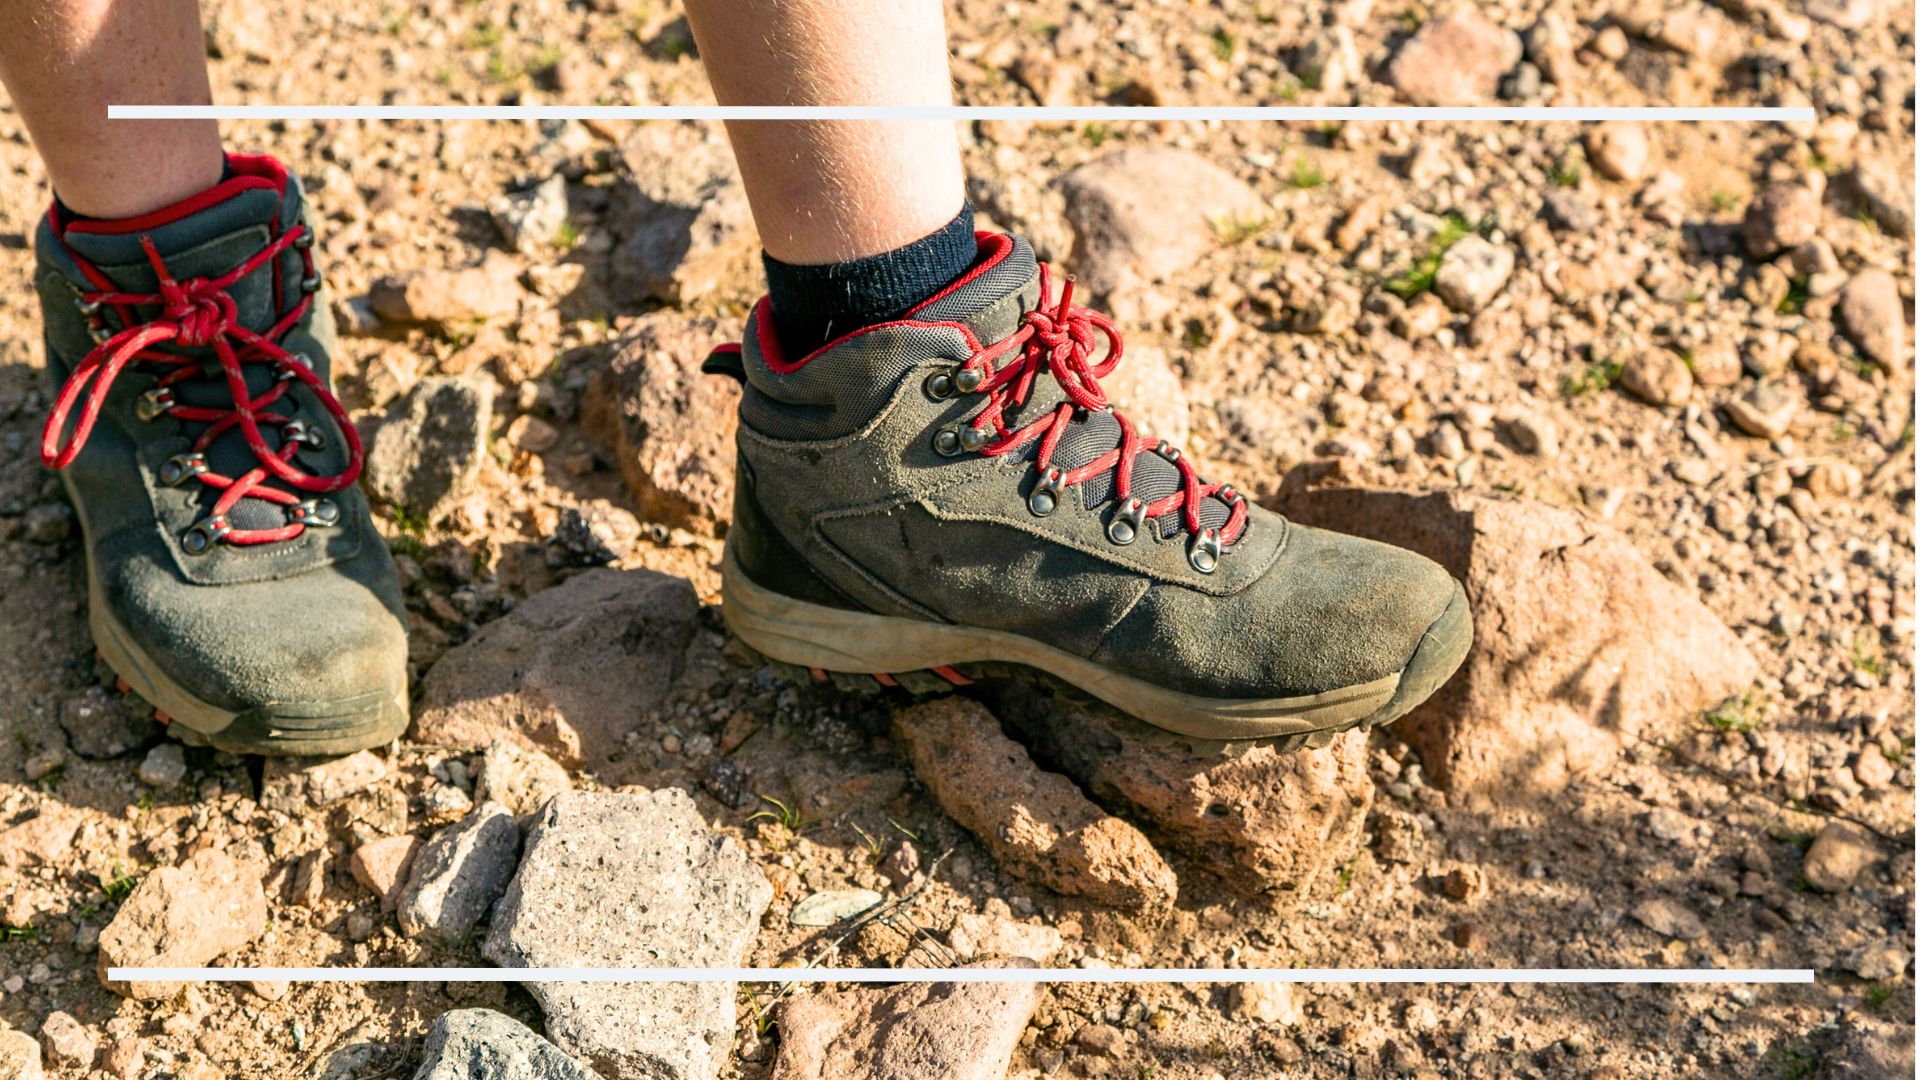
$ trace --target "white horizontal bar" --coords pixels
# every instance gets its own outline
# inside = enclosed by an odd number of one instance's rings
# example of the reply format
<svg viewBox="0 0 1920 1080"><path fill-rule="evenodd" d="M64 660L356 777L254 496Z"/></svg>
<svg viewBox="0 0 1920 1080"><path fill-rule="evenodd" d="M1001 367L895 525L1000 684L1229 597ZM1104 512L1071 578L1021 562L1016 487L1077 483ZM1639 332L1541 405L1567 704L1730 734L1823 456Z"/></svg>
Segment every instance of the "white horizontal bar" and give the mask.
<svg viewBox="0 0 1920 1080"><path fill-rule="evenodd" d="M159 105L115 104L108 107L108 119L537 121L542 120L977 120L1103 122L1186 120L1279 121L1411 120L1416 121L1581 121L1634 120L1663 122L1812 122L1817 118L1812 107L1583 107L1515 106L1461 107L1344 106L753 106L684 105L622 106L560 105Z"/></svg>
<svg viewBox="0 0 1920 1080"><path fill-rule="evenodd" d="M422 982L935 983L1157 983L1542 984L1813 984L1813 969L1405 968L1357 969L1331 968L1254 969L1200 968L758 968L416 967L109 967L109 981Z"/></svg>

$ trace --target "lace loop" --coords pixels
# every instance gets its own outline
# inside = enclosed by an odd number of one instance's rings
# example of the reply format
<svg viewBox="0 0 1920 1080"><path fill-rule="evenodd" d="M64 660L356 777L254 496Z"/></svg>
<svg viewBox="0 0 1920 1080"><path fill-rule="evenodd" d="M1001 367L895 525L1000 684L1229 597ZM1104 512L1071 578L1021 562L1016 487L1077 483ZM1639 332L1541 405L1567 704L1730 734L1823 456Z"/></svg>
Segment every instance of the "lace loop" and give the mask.
<svg viewBox="0 0 1920 1080"><path fill-rule="evenodd" d="M1248 521L1245 500L1230 487L1203 482L1186 456L1162 441L1151 448L1132 423L1112 407L1099 381L1117 367L1123 355L1122 337L1110 319L1103 314L1071 305L1075 282L1069 277L1057 300L1052 300L1050 269L1044 262L1039 268L1040 303L1023 317L1018 331L1006 338L973 354L954 377L956 387L977 381L977 392L987 395L987 404L960 433L959 445L990 457L1012 453L1039 439L1034 463L1052 506L1062 489L1111 470L1114 475L1113 500L1125 509L1116 543L1130 543L1142 520L1179 512L1184 530L1213 557L1203 572L1210 573L1221 546L1238 541ZM1052 458L1078 411L1111 411L1121 433L1119 446L1078 467L1066 471L1053 467ZM1179 471L1179 490L1147 504L1133 496L1133 473L1138 456L1152 449ZM1026 403L1042 371L1060 387L1066 400L1046 415L1016 429L1008 426L1007 415ZM1201 517L1201 502L1211 496L1231 507L1225 524L1208 530ZM1014 359L996 368L994 363L1012 354ZM1097 364L1092 360L1104 346L1105 354Z"/></svg>
<svg viewBox="0 0 1920 1080"><path fill-rule="evenodd" d="M172 419L205 426L173 472L175 484L193 480L221 492L208 516L182 539L192 553L208 551L216 540L242 545L292 540L317 521L310 515L289 512L289 524L269 529L232 528L227 516L243 498L263 500L291 510L311 501L266 484L276 479L296 491L316 495L340 491L356 482L364 460L358 434L341 404L303 356L287 352L279 342L306 317L314 302L312 290L262 334L241 325L231 289L238 281L269 266L290 248L301 252L304 280L316 278L309 228L297 226L278 236L234 269L213 278L173 279L150 236L139 240L157 279L156 292L80 291L75 302L90 318L97 344L74 368L56 397L42 432L41 458L50 468L66 469L85 447L117 377L131 364L162 370L154 389L140 399L142 420ZM329 476L307 473L291 463L298 452L320 440L309 425L273 410L295 381L307 387L329 414L345 440L349 460L341 473ZM205 451L217 438L237 430L260 465L239 476L227 477L206 467ZM182 404L172 388L203 373L222 376L230 403L222 408ZM269 365L277 376L269 389L254 397L247 388L246 365ZM100 312L109 306L120 313L124 329L107 334ZM277 451L265 439L262 424L279 428L283 443ZM164 350L164 345L212 352L211 358ZM136 308L158 308L152 319L137 320ZM66 422L79 409L69 433Z"/></svg>

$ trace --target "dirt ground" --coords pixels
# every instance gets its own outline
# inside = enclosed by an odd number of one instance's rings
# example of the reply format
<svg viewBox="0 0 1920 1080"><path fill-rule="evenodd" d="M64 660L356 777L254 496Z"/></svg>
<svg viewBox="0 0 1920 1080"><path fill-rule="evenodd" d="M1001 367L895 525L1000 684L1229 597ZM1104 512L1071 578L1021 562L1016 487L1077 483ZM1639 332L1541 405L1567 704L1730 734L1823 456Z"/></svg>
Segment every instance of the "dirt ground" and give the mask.
<svg viewBox="0 0 1920 1080"><path fill-rule="evenodd" d="M1413 483L1513 493L1601 516L1740 635L1764 671L1751 693L1537 802L1457 797L1431 785L1391 730L1373 735L1374 806L1359 853L1302 897L1253 897L1182 867L1180 903L1166 919L1138 920L1020 882L940 811L887 738L884 705L822 688L782 688L727 645L711 610L669 707L637 719L628 754L574 774L579 788L685 786L787 894L884 884L875 862L907 835L925 852L953 851L912 915L937 936L969 912L1060 930L1059 965L1320 967L1813 967L1815 986L1302 987L1291 1023L1258 1019L1225 987L1081 987L1052 990L1015 1052L1012 1076L1862 1076L1911 1074L1913 1055L1913 371L1909 315L1898 359L1878 365L1844 342L1829 291L1741 250L1745 208L1768 182L1820 177L1819 230L1845 272L1889 268L1911 313L1913 242L1857 192L1863 171L1913 182L1912 13L1842 25L1739 2L1709 11L1712 40L1678 51L1623 13L1558 6L1584 77L1553 102L1815 104L1820 125L1665 124L1648 128L1651 164L1629 181L1600 174L1576 124L1227 124L987 125L962 132L982 214L1064 260L1073 239L1050 181L1121 146L1193 149L1254 188L1274 214L1165 281L1120 298L1129 348L1162 352L1186 394L1191 449L1215 476L1266 499L1290 466L1329 455L1374 459ZM100 701L77 538L33 528L34 511L63 498L36 458L47 393L32 292L0 293L0 829L58 804L89 815L72 860L0 883L0 1022L31 1034L56 1010L140 1048L134 1076L411 1076L424 1028L447 1009L486 1003L539 1026L539 1009L521 989L482 984L191 988L169 1002L130 1003L100 987L93 945L130 881L205 845L253 855L283 874L329 831L258 806L259 763L192 750L186 785L157 791L135 778L142 754L85 757L67 730ZM658 306L615 287L609 205L623 127L555 124L232 124L234 146L279 154L309 185L331 297L343 304L396 270L466 265L502 243L483 207L561 171L574 209L563 241L517 259L580 267L574 287L524 304L476 366L470 337L402 327L342 339L341 396L368 417L396 365L413 377L480 366L505 387L484 476L484 514L381 525L423 572L409 592L417 675L506 606L557 579L533 561L561 512L595 498L638 509L607 454L552 397L577 399L628 320ZM669 4L511 0L368 5L319 0L290 10L211 4L216 97L225 102L691 102L711 100L678 13ZM1393 102L1385 62L1433 12L1350 0L1340 5L955 3L951 16L962 101ZM227 962L312 965L483 963L474 949L436 951L402 935L379 901L341 872L312 905L272 894L269 932ZM1496 316L1412 327L1398 292L1455 221L1524 254ZM27 281L46 186L16 114L0 106L0 280ZM1678 407L1656 408L1618 385L1624 359L1655 345L1699 352L1734 342L1749 370ZM1814 890L1799 870L1808 843L1836 819L1868 829L1886 856L1849 891ZM646 529L619 563L679 575L717 602L717 540L663 525ZM742 715L754 734L727 755L766 794L805 808L785 824L711 794L715 746ZM402 741L383 787L405 794L422 823L460 754ZM1363 63L1355 87L1331 94L1298 77L1300 52L1327 26L1350 27ZM1744 436L1727 410L1761 381L1790 394L1797 416L1780 438ZM745 994L731 1077L766 1077L779 1046ZM757 271L748 265L685 309L734 322L758 295ZM1683 941L1629 914L1650 892L1676 899L1706 930ZM781 964L818 946L809 932L770 917L752 962ZM871 933L840 962L923 963L907 938ZM1344 327L1303 327L1304 296L1352 293L1357 311ZM504 433L523 410L558 428L551 450L516 451ZM1547 284L1561 265L1626 269L1589 295ZM1808 340L1830 346L1838 367L1754 361ZM1593 216L1583 228L1546 228L1544 202L1577 196ZM1078 1034L1102 1023L1125 1033L1116 1055L1096 1054ZM1525 34L1544 5L1520 2L1491 13ZM1338 227L1369 205L1379 222L1351 246ZM1607 27L1640 25L1617 60ZM1517 412L1547 443L1506 435Z"/></svg>

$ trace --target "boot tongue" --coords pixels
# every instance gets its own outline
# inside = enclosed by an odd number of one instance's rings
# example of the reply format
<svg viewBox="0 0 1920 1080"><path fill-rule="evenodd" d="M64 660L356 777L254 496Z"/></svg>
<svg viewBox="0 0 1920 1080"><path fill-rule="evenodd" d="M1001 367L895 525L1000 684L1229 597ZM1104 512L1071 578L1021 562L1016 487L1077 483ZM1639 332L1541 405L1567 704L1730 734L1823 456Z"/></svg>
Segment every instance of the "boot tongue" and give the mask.
<svg viewBox="0 0 1920 1080"><path fill-rule="evenodd" d="M170 277L176 282L224 276L260 252L280 229L292 223L283 218L286 200L276 185L259 177L235 177L187 203L132 221L80 221L69 224L60 237L67 248L108 278L119 291L147 294L159 292L158 276L140 241L150 237ZM266 332L292 305L281 297L298 298L302 260L291 250L279 259L279 297L274 264L265 265L235 282L226 292L236 304L238 324L256 332ZM205 374L172 384L173 395L183 406L230 409L233 397L218 367L210 363ZM208 466L216 473L237 478L260 464L237 428L216 439L205 451ZM272 529L286 523L284 510L262 499L241 499L228 518L239 529ZM256 397L270 389L275 378L266 364L243 365L249 394ZM264 438L276 450L281 444L276 425L261 425ZM136 320L159 317L159 304L135 307ZM212 348L186 349L170 346L168 351L214 359ZM291 394L274 407L280 414L298 413ZM205 425L182 423L183 434L195 439ZM109 330L123 330L117 318L109 317ZM277 479L267 484L287 490Z"/></svg>
<svg viewBox="0 0 1920 1080"><path fill-rule="evenodd" d="M982 345L995 343L1018 331L1021 316L1039 303L1038 260L1026 239L1009 235L983 235L979 257L974 266L962 278L908 312L906 318L927 322L952 322L967 326Z"/></svg>
<svg viewBox="0 0 1920 1080"><path fill-rule="evenodd" d="M1037 258L1025 239L1013 236L993 236L983 241L980 263L956 284L911 312L909 317L924 321L958 322L968 326L983 345L1000 341L1018 330L1021 317L1039 303ZM1073 470L1116 448L1122 439L1119 424L1111 411L1077 413L1055 450L1050 463L1064 470ZM1149 504L1181 490L1182 480L1178 467L1169 459L1149 449L1134 459L1132 493ZM1057 407L1065 395L1049 377L1036 380L1030 399L1007 419L1010 427L1017 427ZM1114 473L1110 469L1083 482L1083 496L1088 507L1098 507L1114 498ZM1202 501L1200 513L1203 528L1220 528L1230 517L1231 507L1210 496ZM1173 537L1183 530L1182 514L1175 512L1158 519L1162 537ZM1026 453L1037 454L1037 440Z"/></svg>

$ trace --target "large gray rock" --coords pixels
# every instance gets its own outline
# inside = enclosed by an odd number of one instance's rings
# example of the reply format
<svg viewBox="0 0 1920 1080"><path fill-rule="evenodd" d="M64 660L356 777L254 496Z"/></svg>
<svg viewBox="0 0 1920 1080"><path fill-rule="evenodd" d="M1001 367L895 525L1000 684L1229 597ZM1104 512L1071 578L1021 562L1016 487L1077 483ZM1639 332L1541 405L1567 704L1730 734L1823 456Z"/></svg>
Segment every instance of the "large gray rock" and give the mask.
<svg viewBox="0 0 1920 1080"><path fill-rule="evenodd" d="M717 320L664 310L639 317L627 326L608 365L594 372L580 411L583 429L608 446L643 519L713 534L731 520L736 452L734 442L741 389L733 380L702 373L699 367L715 343L738 331L737 325L723 328Z"/></svg>
<svg viewBox="0 0 1920 1080"><path fill-rule="evenodd" d="M411 733L420 742L465 749L482 749L502 735L548 754L563 765L604 764L623 748L635 718L663 705L695 631L699 602L687 580L650 571L598 569L576 575L564 584L535 594L442 658L426 676Z"/></svg>
<svg viewBox="0 0 1920 1080"><path fill-rule="evenodd" d="M435 377L421 380L404 399L394 404L368 441L364 472L366 488L379 500L430 520L439 518L477 490L484 446L493 416L493 385L490 380L466 377Z"/></svg>
<svg viewBox="0 0 1920 1080"><path fill-rule="evenodd" d="M530 830L521 867L500 904L482 953L507 967L731 967L744 965L773 889L735 842L709 829L685 790L666 789L649 793L566 792L549 801ZM548 1036L609 1080L712 1080L729 1055L735 1018L734 985L726 983L561 983L529 984L545 1013Z"/></svg>
<svg viewBox="0 0 1920 1080"><path fill-rule="evenodd" d="M818 993L791 998L780 1007L781 1045L771 1080L1000 1080L1006 1077L1010 1058L1042 996L1041 986L1031 983L905 984L887 989ZM1029 961L1015 961L1005 966L1033 966Z"/></svg>
<svg viewBox="0 0 1920 1080"><path fill-rule="evenodd" d="M455 1010L441 1015L430 1028L414 1080L598 1080L593 1073L516 1020L487 1008Z"/></svg>
<svg viewBox="0 0 1920 1080"><path fill-rule="evenodd" d="M646 123L637 126L621 145L622 183L614 192L610 225L620 244L613 254L612 267L616 289L623 293L637 292L670 303L685 303L712 291L724 281L752 272L757 239L747 199L731 152L718 126L693 123Z"/></svg>
<svg viewBox="0 0 1920 1080"><path fill-rule="evenodd" d="M414 859L408 882L398 899L397 912L400 929L410 937L426 936L445 944L457 944L466 938L502 894L513 874L521 835L510 810L489 801L474 808L465 818L446 828L421 847Z"/></svg>
<svg viewBox="0 0 1920 1080"><path fill-rule="evenodd" d="M1395 731L1419 753L1429 773L1450 790L1503 800L1550 793L1616 759L1628 742L1676 736L1702 710L1748 688L1759 675L1758 664L1737 636L1694 596L1667 580L1623 535L1574 511L1529 501L1464 493L1385 490L1351 462L1318 462L1296 468L1285 480L1276 508L1299 523L1337 529L1412 549L1433 559L1462 581L1474 616L1474 644L1461 670L1425 703L1397 723Z"/></svg>
<svg viewBox="0 0 1920 1080"><path fill-rule="evenodd" d="M1105 155L1066 174L1057 182L1067 201L1066 214L1076 236L1071 262L1083 286L1098 294L1163 280L1185 269L1236 232L1262 225L1272 218L1272 211L1251 187L1206 158L1186 151L1161 148L1128 148Z"/></svg>

